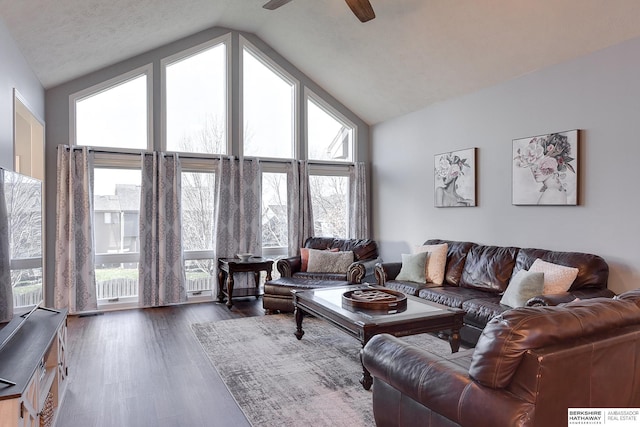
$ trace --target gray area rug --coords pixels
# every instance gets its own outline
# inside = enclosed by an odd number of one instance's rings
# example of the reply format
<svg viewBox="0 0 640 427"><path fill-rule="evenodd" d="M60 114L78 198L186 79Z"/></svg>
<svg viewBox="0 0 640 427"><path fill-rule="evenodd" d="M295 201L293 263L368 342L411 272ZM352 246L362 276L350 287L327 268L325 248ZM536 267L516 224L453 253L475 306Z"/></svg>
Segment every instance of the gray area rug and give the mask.
<svg viewBox="0 0 640 427"><path fill-rule="evenodd" d="M193 324L192 329L207 355L251 424L256 427L269 426L374 426L372 407L372 392L364 390L359 382L362 371L359 354L361 346L356 339L326 322L312 317L305 317L303 322L304 336L299 342L294 336L295 321L292 315L279 314L266 316ZM437 354L451 354L449 343L429 334L421 334L403 339Z"/></svg>

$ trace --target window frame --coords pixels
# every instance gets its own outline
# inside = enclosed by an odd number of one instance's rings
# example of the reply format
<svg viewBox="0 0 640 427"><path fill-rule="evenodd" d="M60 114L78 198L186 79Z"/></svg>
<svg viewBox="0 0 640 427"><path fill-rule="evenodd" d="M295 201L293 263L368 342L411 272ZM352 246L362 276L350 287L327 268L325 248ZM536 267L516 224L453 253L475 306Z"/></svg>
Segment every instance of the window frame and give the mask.
<svg viewBox="0 0 640 427"><path fill-rule="evenodd" d="M321 163L313 161L313 164L310 160L309 165L309 179L314 176L343 177L347 179L346 212L346 228L345 226L346 236L341 237L346 239L350 235L349 212L349 208L351 201L351 187L349 166L351 166L354 162L336 164L336 163L329 164L325 162ZM314 226L314 235L315 233L315 224ZM309 197L313 197L311 193Z"/></svg>
<svg viewBox="0 0 640 427"><path fill-rule="evenodd" d="M201 159L197 158L181 158L182 168L181 173L212 173L216 183L218 178L215 170L210 162L204 159ZM188 261L209 259L217 263L215 244L212 249L198 250L183 250L183 261ZM206 291L187 291L187 302L192 302L211 301L218 297L214 293L216 288L215 283L211 290ZM183 268L186 275L186 264L183 264ZM214 277L214 281L218 279ZM214 212L216 207L214 205Z"/></svg>
<svg viewBox="0 0 640 427"><path fill-rule="evenodd" d="M136 169L141 171L140 154L109 153L105 152L95 152L93 169L125 169L129 170ZM114 263L114 264L135 263L139 265L140 259L140 252L116 253L96 253L94 248L94 265ZM97 306L98 310L103 311L138 307L139 295L128 297L118 297L117 300L103 299L97 299Z"/></svg>
<svg viewBox="0 0 640 427"><path fill-rule="evenodd" d="M146 76L147 135L146 150L152 150L154 137L153 134L153 64L149 63L102 82L76 92L69 95L69 143L73 146L78 146L77 141L77 113L76 108L77 102L90 97L104 92L142 76ZM106 147L100 146L101 149L110 150L114 152L135 153L139 153L141 149L138 148L132 149L116 147Z"/></svg>
<svg viewBox="0 0 640 427"><path fill-rule="evenodd" d="M160 146L162 151L167 151L167 94L166 67L175 63L189 58L195 56L204 51L219 45L225 45L225 58L226 62L225 73L225 103L226 113L225 128L226 142L226 153L211 153L179 152L195 157L202 157L220 155L229 155L232 151L231 136L232 128L232 84L231 82L233 74L232 53L232 41L231 32L223 35L168 56L160 60L161 97L161 125Z"/></svg>
<svg viewBox="0 0 640 427"><path fill-rule="evenodd" d="M301 151L300 142L299 131L302 125L300 111L300 81L294 77L269 56L244 37L239 36L238 83L239 87L238 104L238 148L240 157L256 157L262 160L281 161L299 159ZM291 118L292 128L292 157L288 158L253 156L245 155L244 150L244 53L245 49L266 67L286 82L292 86L292 111L293 117Z"/></svg>
<svg viewBox="0 0 640 427"><path fill-rule="evenodd" d="M281 173L285 175L285 178L288 174L288 167L290 167L290 162L284 163L280 161L272 161L266 160L261 163L261 186L262 184L262 174L267 173ZM288 245L284 246L278 247L268 247L262 246L262 254L264 257L268 257L276 259L288 256ZM287 181L287 195L289 190L289 184ZM287 217L287 223L291 219ZM262 194L261 196L261 204L262 202Z"/></svg>
<svg viewBox="0 0 640 427"><path fill-rule="evenodd" d="M309 88L305 86L303 99L304 107L304 126L305 130L303 140L307 159L312 162L331 164L352 164L357 161L358 133L358 126L342 114L328 102ZM309 131L308 102L313 102L319 108L338 122L344 126L352 130L352 134L350 150L351 159L347 160L333 160L313 159L309 158Z"/></svg>

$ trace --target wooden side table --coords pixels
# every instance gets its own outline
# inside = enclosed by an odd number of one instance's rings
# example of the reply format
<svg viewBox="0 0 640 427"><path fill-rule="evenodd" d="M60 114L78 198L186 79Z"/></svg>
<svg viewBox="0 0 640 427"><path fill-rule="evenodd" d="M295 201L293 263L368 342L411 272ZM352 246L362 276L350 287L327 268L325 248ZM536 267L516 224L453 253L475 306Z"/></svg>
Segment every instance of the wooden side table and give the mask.
<svg viewBox="0 0 640 427"><path fill-rule="evenodd" d="M260 294L260 271L266 271L266 281L272 280L272 274L273 260L260 257L253 257L246 261L243 261L237 258L218 258L218 278L219 284L218 301L223 303L225 295L227 298L226 306L230 309L233 305L232 300L234 289L234 282L233 275L237 272L253 272L255 280L255 288L243 289L244 293L241 296L256 296L256 299Z"/></svg>

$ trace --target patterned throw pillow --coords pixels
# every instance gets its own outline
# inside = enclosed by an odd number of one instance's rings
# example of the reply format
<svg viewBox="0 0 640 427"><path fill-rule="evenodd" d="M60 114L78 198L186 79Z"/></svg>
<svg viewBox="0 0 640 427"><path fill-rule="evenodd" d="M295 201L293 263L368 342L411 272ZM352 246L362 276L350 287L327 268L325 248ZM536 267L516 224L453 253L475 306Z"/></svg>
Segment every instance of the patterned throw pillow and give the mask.
<svg viewBox="0 0 640 427"><path fill-rule="evenodd" d="M309 249L308 272L323 273L335 273L346 274L349 266L354 262L354 256L352 251L343 251L335 252L324 250Z"/></svg>
<svg viewBox="0 0 640 427"><path fill-rule="evenodd" d="M578 275L579 269L560 265L547 262L540 259L536 259L528 270L531 272L540 272L544 273L544 285L543 294L554 294L566 292L571 286Z"/></svg>
<svg viewBox="0 0 640 427"><path fill-rule="evenodd" d="M448 243L432 245L425 245L417 247L415 251L416 253L421 252L428 252L429 254L428 260L426 266L426 270L425 274L427 283L433 283L438 285L442 285L444 281L446 263L447 259Z"/></svg>
<svg viewBox="0 0 640 427"><path fill-rule="evenodd" d="M544 285L544 273L540 272L531 272L523 269L517 272L511 280L500 301L500 304L504 304L513 308L525 306L526 302L531 298L542 294Z"/></svg>
<svg viewBox="0 0 640 427"><path fill-rule="evenodd" d="M401 270L394 280L405 281L409 281L421 283L426 283L426 268L425 268L429 254L428 252L421 252L416 254L402 254L402 263Z"/></svg>
<svg viewBox="0 0 640 427"><path fill-rule="evenodd" d="M300 249L301 259L301 270L299 271L306 272L308 268L309 251L309 248L302 248ZM332 252L337 252L340 250L337 248L328 248L324 250L326 250Z"/></svg>

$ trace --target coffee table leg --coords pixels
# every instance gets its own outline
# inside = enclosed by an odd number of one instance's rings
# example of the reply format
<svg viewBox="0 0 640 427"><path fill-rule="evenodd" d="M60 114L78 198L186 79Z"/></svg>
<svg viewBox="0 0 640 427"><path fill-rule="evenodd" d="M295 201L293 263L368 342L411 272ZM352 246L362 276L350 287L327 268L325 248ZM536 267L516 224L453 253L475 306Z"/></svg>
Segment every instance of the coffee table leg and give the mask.
<svg viewBox="0 0 640 427"><path fill-rule="evenodd" d="M460 343L460 337L459 330L455 329L452 329L451 334L449 337L450 346L452 350L452 353L455 353L459 351Z"/></svg>
<svg viewBox="0 0 640 427"><path fill-rule="evenodd" d="M301 340L304 334L304 332L302 328L303 314L302 310L297 307L295 307L295 311L296 329L295 335L298 340Z"/></svg>
<svg viewBox="0 0 640 427"><path fill-rule="evenodd" d="M360 357L363 370L363 373L361 378L360 381L361 384L365 390L369 390L371 388L373 381L373 379L370 373L366 368L364 365L363 360L363 353L364 345L362 350L361 348L360 355Z"/></svg>

